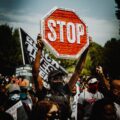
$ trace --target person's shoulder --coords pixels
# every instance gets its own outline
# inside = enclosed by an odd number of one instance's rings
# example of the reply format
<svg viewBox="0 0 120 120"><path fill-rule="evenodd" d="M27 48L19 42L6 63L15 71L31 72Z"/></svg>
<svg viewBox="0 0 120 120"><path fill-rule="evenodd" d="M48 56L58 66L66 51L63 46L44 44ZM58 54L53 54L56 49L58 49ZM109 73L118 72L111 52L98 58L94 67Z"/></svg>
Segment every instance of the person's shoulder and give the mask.
<svg viewBox="0 0 120 120"><path fill-rule="evenodd" d="M81 95L88 94L90 94L87 89L84 89L81 93Z"/></svg>
<svg viewBox="0 0 120 120"><path fill-rule="evenodd" d="M97 94L103 97L105 96L101 93L102 92L97 91Z"/></svg>
<svg viewBox="0 0 120 120"><path fill-rule="evenodd" d="M94 95L94 96L96 99L97 100L105 98L104 97L104 96L101 92L97 91Z"/></svg>
<svg viewBox="0 0 120 120"><path fill-rule="evenodd" d="M65 94L70 95L71 95L71 92L69 88L68 84L66 84L63 86L63 90Z"/></svg>
<svg viewBox="0 0 120 120"><path fill-rule="evenodd" d="M79 98L80 99L84 99L87 98L85 97L89 95L89 94L87 90L84 90L80 93Z"/></svg>

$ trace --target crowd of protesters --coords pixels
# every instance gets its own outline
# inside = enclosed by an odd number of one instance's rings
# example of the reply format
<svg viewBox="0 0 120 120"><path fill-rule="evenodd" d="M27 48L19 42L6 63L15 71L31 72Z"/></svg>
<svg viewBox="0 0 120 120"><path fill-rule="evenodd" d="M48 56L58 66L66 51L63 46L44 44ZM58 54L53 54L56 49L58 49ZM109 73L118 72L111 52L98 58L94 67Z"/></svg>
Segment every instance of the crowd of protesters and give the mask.
<svg viewBox="0 0 120 120"><path fill-rule="evenodd" d="M50 88L46 88L43 84L43 80L39 74L40 61L42 52L44 45L41 40L41 36L39 34L37 40L37 42L38 52L37 50L36 56L33 67L33 78L34 86L30 87L29 86L29 80L27 80L21 76L16 77L15 75L8 77L0 74L0 120L16 120L15 116L7 112L6 111L20 101L21 101L23 107L21 110L20 114L19 119L17 117L17 120L48 120L120 120L120 76L117 76L113 78L109 78L109 80L106 78L103 72L102 67L98 66L96 69L97 76L79 76L84 66L85 59L88 51L89 47L84 51L77 63L75 69L74 73L71 76L67 82L64 80L65 76L64 75L60 70L56 70L49 73L48 78L48 83L50 86Z"/></svg>

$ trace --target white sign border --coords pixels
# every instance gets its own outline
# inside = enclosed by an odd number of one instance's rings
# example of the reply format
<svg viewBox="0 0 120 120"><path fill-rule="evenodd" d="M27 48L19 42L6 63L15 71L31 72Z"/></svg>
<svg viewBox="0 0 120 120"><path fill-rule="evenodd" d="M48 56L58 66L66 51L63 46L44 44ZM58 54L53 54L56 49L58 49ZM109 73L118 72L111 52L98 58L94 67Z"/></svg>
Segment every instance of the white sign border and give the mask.
<svg viewBox="0 0 120 120"><path fill-rule="evenodd" d="M86 26L87 42L83 48L76 54L78 55L70 55L60 54L50 45L46 39L45 38L44 40L45 36L44 37L45 33L44 20L49 16L57 9L65 10L74 12L76 15L77 16L79 17L81 21L86 25L85 22L83 22L83 21L79 16L79 15L76 14L75 10L71 9L61 8L55 7L49 11L40 21L40 32L42 36L42 39L45 44L50 51L55 55L55 57L63 59L78 59L85 50L89 45L88 27Z"/></svg>

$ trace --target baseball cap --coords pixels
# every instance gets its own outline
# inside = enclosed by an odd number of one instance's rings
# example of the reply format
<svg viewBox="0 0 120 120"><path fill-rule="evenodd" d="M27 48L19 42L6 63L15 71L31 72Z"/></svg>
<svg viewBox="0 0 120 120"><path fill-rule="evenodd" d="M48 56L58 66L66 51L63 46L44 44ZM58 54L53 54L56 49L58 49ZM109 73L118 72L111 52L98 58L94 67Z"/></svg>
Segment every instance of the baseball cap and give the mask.
<svg viewBox="0 0 120 120"><path fill-rule="evenodd" d="M88 80L88 84L92 84L97 82L99 81L95 78L90 78L92 79Z"/></svg>

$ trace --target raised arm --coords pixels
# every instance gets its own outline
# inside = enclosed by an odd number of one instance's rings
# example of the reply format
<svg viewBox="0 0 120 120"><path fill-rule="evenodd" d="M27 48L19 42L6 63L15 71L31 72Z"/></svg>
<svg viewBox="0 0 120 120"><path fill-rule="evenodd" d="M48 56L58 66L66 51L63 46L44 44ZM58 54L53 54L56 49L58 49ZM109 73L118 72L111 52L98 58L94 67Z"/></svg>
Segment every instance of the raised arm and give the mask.
<svg viewBox="0 0 120 120"><path fill-rule="evenodd" d="M42 41L41 40L41 36L42 35L38 34L37 41L37 45L38 51L37 49L35 60L33 66L33 77L35 85L35 88L38 92L38 90L42 89L42 78L39 74L40 61L42 54L43 46L44 46Z"/></svg>
<svg viewBox="0 0 120 120"><path fill-rule="evenodd" d="M83 68L86 58L89 47L82 53L82 54L79 59L79 61L78 61L74 72L71 78L70 79L69 84L68 82L68 86L69 88L71 92L74 87L76 83Z"/></svg>
<svg viewBox="0 0 120 120"><path fill-rule="evenodd" d="M109 82L106 78L103 72L103 68L101 66L97 66L99 67L96 67L96 71L101 80L101 82L103 86L106 90L110 90L110 86Z"/></svg>

